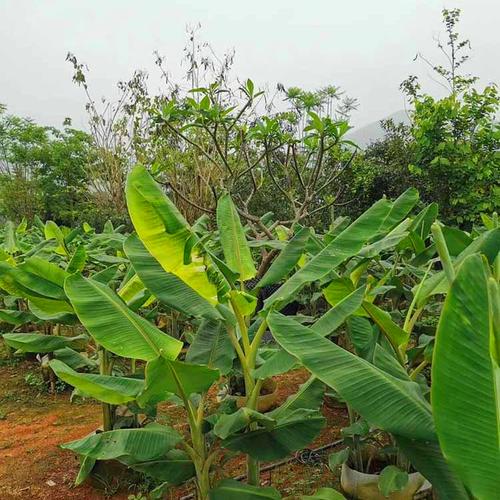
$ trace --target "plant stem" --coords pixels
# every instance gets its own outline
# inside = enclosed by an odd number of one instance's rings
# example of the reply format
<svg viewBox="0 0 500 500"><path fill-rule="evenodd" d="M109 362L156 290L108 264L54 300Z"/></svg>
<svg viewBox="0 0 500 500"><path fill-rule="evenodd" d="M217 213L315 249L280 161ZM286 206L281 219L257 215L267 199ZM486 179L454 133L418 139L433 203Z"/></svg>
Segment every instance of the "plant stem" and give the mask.
<svg viewBox="0 0 500 500"><path fill-rule="evenodd" d="M444 236L440 225L436 222L432 224L431 229L440 259L446 276L449 283L451 285L455 278L455 273L451 259Z"/></svg>
<svg viewBox="0 0 500 500"><path fill-rule="evenodd" d="M414 314L413 311L419 298L419 295L424 283L426 280L432 266L432 263L430 263L427 268L425 273L415 293L411 303L408 310L403 328L404 332L411 333L415 324L415 323L422 311L423 307L417 309Z"/></svg>
<svg viewBox="0 0 500 500"><path fill-rule="evenodd" d="M247 472L248 484L256 486L260 486L260 462L249 455L247 457ZM256 381L252 391L248 396L246 404L246 408L247 407L254 410L257 409L257 402L263 382L262 378ZM250 431L257 429L257 425L258 424L254 423L249 425Z"/></svg>
<svg viewBox="0 0 500 500"><path fill-rule="evenodd" d="M410 377L412 380L416 380L417 375L430 363L426 360L424 360L411 372Z"/></svg>
<svg viewBox="0 0 500 500"><path fill-rule="evenodd" d="M240 331L242 341L245 355L248 355L250 351L250 344L248 334L248 329L245 320L238 307L235 300L231 297L230 301L237 320Z"/></svg>
<svg viewBox="0 0 500 500"><path fill-rule="evenodd" d="M249 485L260 486L260 464L258 460L253 458L249 455L247 457L247 481Z"/></svg>
<svg viewBox="0 0 500 500"><path fill-rule="evenodd" d="M201 395L198 408L194 407L175 372L172 369L172 374L180 396L183 401L187 414L192 445L191 446L184 442L184 447L192 459L196 473L196 485L198 493L198 498L202 500L209 500L210 480L209 474L210 468L210 455L207 459L206 452L206 444L205 437L203 433L203 422L205 401L206 393Z"/></svg>
<svg viewBox="0 0 500 500"><path fill-rule="evenodd" d="M252 370L255 366L256 357L258 349L260 345L261 340L267 329L267 320L263 319L260 325L250 346L249 361L249 365Z"/></svg>
<svg viewBox="0 0 500 500"><path fill-rule="evenodd" d="M206 456L205 458L206 451L205 440L201 428L197 423L193 422L191 425L191 436L193 447L195 454L193 458L196 472L196 479L199 498L204 500L208 499L208 495L210 488L209 471L209 467L206 466Z"/></svg>
<svg viewBox="0 0 500 500"><path fill-rule="evenodd" d="M414 312L414 313L409 319L408 323L405 322L405 327L403 328L407 333L411 334L418 318L423 311L423 307L418 309Z"/></svg>
<svg viewBox="0 0 500 500"><path fill-rule="evenodd" d="M263 379L258 379L255 384L251 394L249 395L247 400L246 407L254 410L257 409L257 403L261 388L263 383Z"/></svg>
<svg viewBox="0 0 500 500"><path fill-rule="evenodd" d="M255 410L263 381L259 380L255 381L252 373L255 366L256 355L262 338L267 328L267 321L263 320L257 331L252 343L250 343L248 332L248 327L242 314L235 300L231 299L231 304L235 314L239 327L243 346L243 350L240 346L233 329L229 325L227 329L234 347L239 357L243 372L245 384L246 407ZM247 478L248 484L258 486L260 485L260 462L247 454ZM250 431L257 429L257 424L254 423L249 426Z"/></svg>
<svg viewBox="0 0 500 500"><path fill-rule="evenodd" d="M101 403L102 407L103 421L103 431L109 431L113 429L113 410L111 405L107 403ZM99 352L100 370L100 375L110 375L111 367L109 360L109 353L105 349L101 347Z"/></svg>

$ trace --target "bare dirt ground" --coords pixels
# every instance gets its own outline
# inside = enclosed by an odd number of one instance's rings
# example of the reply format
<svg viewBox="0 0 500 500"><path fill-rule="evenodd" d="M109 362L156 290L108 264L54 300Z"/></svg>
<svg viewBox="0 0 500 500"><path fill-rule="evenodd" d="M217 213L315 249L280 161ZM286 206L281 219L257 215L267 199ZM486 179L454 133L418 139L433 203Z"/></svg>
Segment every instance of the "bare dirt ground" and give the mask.
<svg viewBox="0 0 500 500"><path fill-rule="evenodd" d="M27 373L36 373L38 366L34 361L11 362L0 358L0 499L45 499L58 500L69 499L94 500L106 498L121 500L137 494L145 485L128 484L98 485L89 483L74 488L73 483L79 468L79 461L71 452L62 450L58 445L84 436L93 431L99 426L101 417L99 404L90 402L70 403L70 392L50 395L26 384L25 377ZM308 494L323 486L337 486L338 478L326 467L324 458L310 457L306 452L290 462L262 474L263 482L279 489L283 495ZM309 447L314 448L333 442L339 438L341 427L348 423L343 409L332 409L325 406L323 410L328 423L317 440ZM307 372L299 370L282 376L278 382L279 393L278 404L295 391L307 378ZM161 410L161 419L182 428L182 415L178 408L166 407ZM228 462L224 469L225 476L234 477L244 473L244 464L241 458ZM190 491L189 486L170 490L167 496L170 500L178 499Z"/></svg>

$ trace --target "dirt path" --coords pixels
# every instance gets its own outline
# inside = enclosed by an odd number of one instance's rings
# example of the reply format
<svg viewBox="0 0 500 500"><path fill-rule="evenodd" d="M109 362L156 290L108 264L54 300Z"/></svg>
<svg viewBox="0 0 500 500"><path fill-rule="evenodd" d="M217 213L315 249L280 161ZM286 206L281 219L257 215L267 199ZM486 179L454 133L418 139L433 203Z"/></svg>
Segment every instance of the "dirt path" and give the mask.
<svg viewBox="0 0 500 500"><path fill-rule="evenodd" d="M79 468L78 460L73 453L59 449L59 444L83 437L100 425L100 406L96 403L70 403L68 393L49 395L27 385L25 379L26 373L37 373L37 364L26 361L14 364L0 358L0 499L43 499L60 500L67 499L94 500L106 498L125 500L133 490L117 493L111 488L100 491L87 484L74 488L73 483ZM321 463L304 464L294 461L263 475L263 481L272 484L284 494L310 493L320 486L333 485L337 478ZM344 412L324 407L323 411L329 423L311 447L323 445L338 439L341 425L346 423ZM279 404L308 378L306 372L296 371L286 375L279 385L280 389ZM239 459L225 465L224 473L234 477L244 471L243 461ZM176 499L186 492L185 488L171 491L167 498ZM165 414L166 420L177 420L174 415Z"/></svg>

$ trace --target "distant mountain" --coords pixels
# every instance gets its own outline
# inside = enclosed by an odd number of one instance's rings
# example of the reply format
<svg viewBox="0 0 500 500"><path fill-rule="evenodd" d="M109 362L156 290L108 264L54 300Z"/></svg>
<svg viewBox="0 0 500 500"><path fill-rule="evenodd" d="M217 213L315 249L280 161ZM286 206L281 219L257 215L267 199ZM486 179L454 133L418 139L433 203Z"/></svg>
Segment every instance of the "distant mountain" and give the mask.
<svg viewBox="0 0 500 500"><path fill-rule="evenodd" d="M380 120L355 129L354 129L346 135L346 138L356 143L359 147L364 148L371 143L383 138L384 132L380 124ZM400 110L384 118L385 119L391 118L396 124L400 123L409 124L409 119L406 110Z"/></svg>

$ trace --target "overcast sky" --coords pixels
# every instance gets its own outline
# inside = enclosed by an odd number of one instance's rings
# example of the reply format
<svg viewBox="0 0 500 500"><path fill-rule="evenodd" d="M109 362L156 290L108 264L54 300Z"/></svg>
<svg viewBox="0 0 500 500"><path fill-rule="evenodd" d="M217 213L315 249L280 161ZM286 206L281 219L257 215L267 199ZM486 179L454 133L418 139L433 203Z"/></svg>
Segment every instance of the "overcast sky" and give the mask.
<svg viewBox="0 0 500 500"><path fill-rule="evenodd" d="M235 72L241 78L251 77L257 85L282 83L311 89L330 84L339 85L350 95L359 99L360 108L353 116L353 123L359 126L382 118L404 107L404 100L398 88L400 82L410 73L420 74L433 92L439 88L426 77L428 72L424 64L412 61L417 51L439 61L439 56L433 38L443 31L440 12L443 7L462 7L461 33L471 39L473 51L468 70L481 77L481 83L500 82L500 37L499 32L500 4L497 0L358 0L58 0L0 0L0 103L6 104L11 113L30 117L44 124L59 126L67 115L76 127L85 127L84 92L71 82L72 70L64 58L69 50L90 67L90 83L96 96L114 96L117 81L129 78L135 68L150 71L152 91L157 83L153 54L155 50L166 56L168 68L174 76L182 74L179 65L186 40L186 25L201 22L203 39L210 42L218 54L232 48L236 49Z"/></svg>

